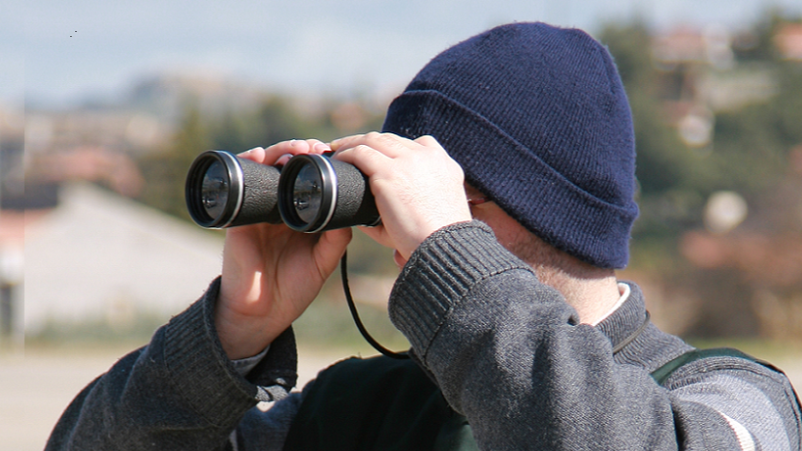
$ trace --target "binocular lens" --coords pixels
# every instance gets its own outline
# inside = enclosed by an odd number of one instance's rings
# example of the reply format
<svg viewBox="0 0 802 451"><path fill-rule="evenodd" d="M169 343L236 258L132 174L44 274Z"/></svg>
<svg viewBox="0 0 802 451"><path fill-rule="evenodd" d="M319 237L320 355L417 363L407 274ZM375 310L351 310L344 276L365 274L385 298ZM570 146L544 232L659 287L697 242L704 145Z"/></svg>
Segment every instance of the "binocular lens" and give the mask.
<svg viewBox="0 0 802 451"><path fill-rule="evenodd" d="M278 189L278 205L282 219L286 225L295 230L305 232L314 232L358 225L377 225L380 220L374 199L368 185L368 178L353 165L332 158L328 155L305 154L295 156L282 168Z"/></svg>
<svg viewBox="0 0 802 451"><path fill-rule="evenodd" d="M228 152L220 151L207 151L198 156L189 169L185 187L185 194L188 210L193 220L202 227L211 228L220 228L264 222L280 224L281 220L276 204L276 192L280 173L278 168L259 164L250 160L238 158Z"/></svg>
<svg viewBox="0 0 802 451"><path fill-rule="evenodd" d="M305 223L312 223L318 215L321 207L323 195L322 188L322 180L319 172L312 164L306 164L300 169L293 185L292 201L295 211L300 219Z"/></svg>
<svg viewBox="0 0 802 451"><path fill-rule="evenodd" d="M201 187L201 195L202 205L207 215L211 218L216 218L220 217L224 210L228 201L228 193L230 184L226 169L219 161L214 161L208 168L204 174Z"/></svg>

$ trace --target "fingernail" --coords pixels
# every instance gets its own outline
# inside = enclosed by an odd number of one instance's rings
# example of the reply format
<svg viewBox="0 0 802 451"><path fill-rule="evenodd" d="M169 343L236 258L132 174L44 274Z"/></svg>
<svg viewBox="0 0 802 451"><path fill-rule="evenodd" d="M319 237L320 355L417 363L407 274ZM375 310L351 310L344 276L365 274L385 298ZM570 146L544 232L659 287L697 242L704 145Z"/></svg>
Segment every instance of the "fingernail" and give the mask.
<svg viewBox="0 0 802 451"><path fill-rule="evenodd" d="M331 151L331 147L328 145L324 143L318 143L314 145L314 150L321 153Z"/></svg>
<svg viewBox="0 0 802 451"><path fill-rule="evenodd" d="M276 161L275 165L282 166L286 164L293 155L289 154L284 154Z"/></svg>

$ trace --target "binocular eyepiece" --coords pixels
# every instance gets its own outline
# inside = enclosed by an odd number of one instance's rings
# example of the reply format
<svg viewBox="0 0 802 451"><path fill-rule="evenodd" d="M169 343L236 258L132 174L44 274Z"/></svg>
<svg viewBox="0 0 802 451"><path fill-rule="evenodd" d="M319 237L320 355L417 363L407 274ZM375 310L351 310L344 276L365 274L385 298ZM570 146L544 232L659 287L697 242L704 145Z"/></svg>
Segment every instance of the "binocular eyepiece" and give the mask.
<svg viewBox="0 0 802 451"><path fill-rule="evenodd" d="M206 228L223 228L258 223L285 224L294 230L310 233L358 225L376 226L381 222L366 176L353 165L330 158L330 154L309 154L293 156L282 168L264 165L245 159L238 158L226 151L208 151L199 155L190 167L185 186L185 198L190 215L197 224Z"/></svg>

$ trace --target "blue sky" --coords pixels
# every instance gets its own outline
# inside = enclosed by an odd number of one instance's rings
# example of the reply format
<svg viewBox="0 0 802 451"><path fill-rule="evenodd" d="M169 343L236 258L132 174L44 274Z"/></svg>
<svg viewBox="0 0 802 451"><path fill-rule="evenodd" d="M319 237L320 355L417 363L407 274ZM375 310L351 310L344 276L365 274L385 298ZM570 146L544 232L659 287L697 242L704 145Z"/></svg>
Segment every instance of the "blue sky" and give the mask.
<svg viewBox="0 0 802 451"><path fill-rule="evenodd" d="M260 84L270 88L303 92L364 92L387 95L400 89L432 57L446 47L497 24L513 21L542 21L585 29L593 34L606 22L641 17L662 29L682 22L698 25L716 22L739 28L754 21L765 8L773 6L802 15L802 0L491 0L260 0L215 1L211 0L30 0L24 5L13 0L0 0L0 102L19 103L24 94L38 102L65 104L91 94L120 92L138 78L165 72L209 73Z"/></svg>

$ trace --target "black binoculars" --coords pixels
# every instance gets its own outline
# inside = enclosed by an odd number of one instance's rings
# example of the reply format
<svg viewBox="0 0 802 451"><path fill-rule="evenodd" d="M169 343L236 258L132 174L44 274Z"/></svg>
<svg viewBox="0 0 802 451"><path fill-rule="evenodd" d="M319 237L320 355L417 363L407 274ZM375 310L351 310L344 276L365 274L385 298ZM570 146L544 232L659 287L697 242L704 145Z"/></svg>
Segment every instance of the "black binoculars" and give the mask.
<svg viewBox="0 0 802 451"><path fill-rule="evenodd" d="M258 223L285 224L294 230L311 233L359 225L374 226L381 222L366 176L353 165L330 158L332 153L295 155L283 167L263 165L246 159L239 158L228 152L215 150L202 153L192 163L186 180L185 195L187 206L192 219L199 225L206 228L223 228Z"/></svg>

